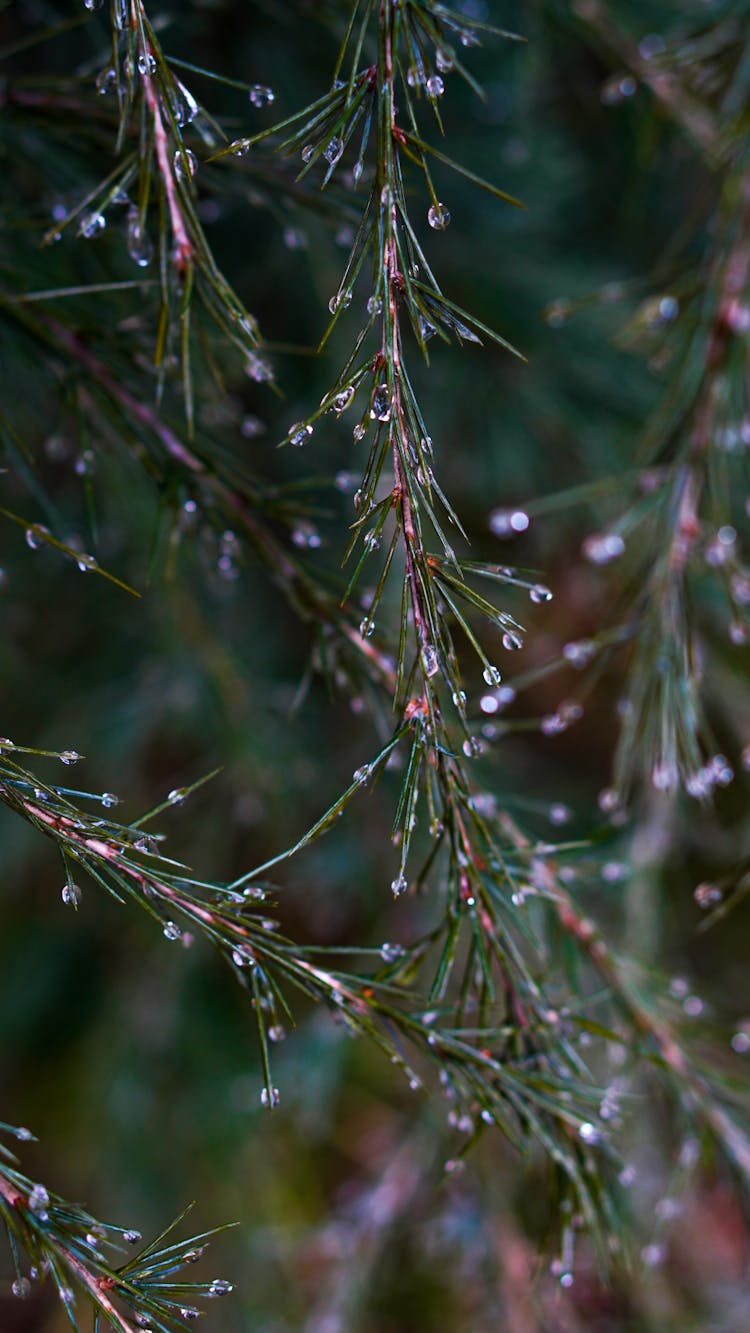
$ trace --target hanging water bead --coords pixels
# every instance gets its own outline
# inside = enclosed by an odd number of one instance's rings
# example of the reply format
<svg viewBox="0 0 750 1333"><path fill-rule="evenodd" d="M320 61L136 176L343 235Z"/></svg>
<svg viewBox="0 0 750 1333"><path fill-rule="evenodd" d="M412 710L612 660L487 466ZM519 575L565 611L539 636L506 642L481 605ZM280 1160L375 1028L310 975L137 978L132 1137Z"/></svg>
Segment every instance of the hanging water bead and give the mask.
<svg viewBox="0 0 750 1333"><path fill-rule="evenodd" d="M20 1277L13 1281L11 1288L12 1295L19 1299L24 1300L29 1297L31 1290L31 1284L28 1278L24 1277Z"/></svg>
<svg viewBox="0 0 750 1333"><path fill-rule="evenodd" d="M453 70L454 66L454 61L452 56L446 51L437 48L435 59L437 69L442 73L447 73Z"/></svg>
<svg viewBox="0 0 750 1333"><path fill-rule="evenodd" d="M612 106L617 105L634 95L637 89L637 82L632 75L616 74L605 81L600 91L600 99L603 105Z"/></svg>
<svg viewBox="0 0 750 1333"><path fill-rule="evenodd" d="M556 826L561 826L567 824L570 820L572 816L571 809L562 803L553 803L550 807L548 813L549 822Z"/></svg>
<svg viewBox="0 0 750 1333"><path fill-rule="evenodd" d="M422 663L424 671L427 677L432 677L437 674L439 667L439 661L436 649L432 644L428 644L422 647L421 654Z"/></svg>
<svg viewBox="0 0 750 1333"><path fill-rule="evenodd" d="M501 641L503 648L509 651L520 651L523 647L523 641L519 635L511 631L507 631L503 633Z"/></svg>
<svg viewBox="0 0 750 1333"><path fill-rule="evenodd" d="M342 140L337 136L333 136L324 149L324 156L330 165L334 165L338 162L342 155L344 146Z"/></svg>
<svg viewBox="0 0 750 1333"><path fill-rule="evenodd" d="M194 177L197 166L197 160L194 153L189 149L183 149L176 152L174 156L173 163L175 174L179 180L188 181Z"/></svg>
<svg viewBox="0 0 750 1333"><path fill-rule="evenodd" d="M138 73L142 76L147 77L153 76L156 71L156 61L153 55L149 53L143 53L138 57L137 65Z"/></svg>
<svg viewBox="0 0 750 1333"><path fill-rule="evenodd" d="M259 108L272 105L275 100L275 93L271 88L265 85L258 84L254 84L250 86L248 93L249 100L252 106Z"/></svg>
<svg viewBox="0 0 750 1333"><path fill-rule="evenodd" d="M304 445L313 432L313 426L303 423L296 423L289 428L288 435L290 444L296 447L300 447Z"/></svg>
<svg viewBox="0 0 750 1333"><path fill-rule="evenodd" d="M62 752L58 756L62 763L68 766L75 764L80 757L79 753L73 750L66 750Z"/></svg>
<svg viewBox="0 0 750 1333"><path fill-rule="evenodd" d="M360 442L364 437L366 433L366 426L360 422L353 429L353 437L356 442Z"/></svg>
<svg viewBox="0 0 750 1333"><path fill-rule="evenodd" d="M483 673L483 678L486 683L491 686L495 686L500 684L502 679L500 670L496 667L491 665L484 668Z"/></svg>
<svg viewBox="0 0 750 1333"><path fill-rule="evenodd" d="M176 941L180 939L182 935L182 930L174 921L168 921L163 928L163 934L166 939L170 941Z"/></svg>
<svg viewBox="0 0 750 1333"><path fill-rule="evenodd" d="M234 141L231 145L231 150L234 156L241 157L245 156L250 151L251 145L250 139L246 138L242 138Z"/></svg>
<svg viewBox="0 0 750 1333"><path fill-rule="evenodd" d="M375 621L366 616L360 623L359 630L361 637L368 638L372 636L375 628Z"/></svg>
<svg viewBox="0 0 750 1333"><path fill-rule="evenodd" d="M383 302L381 296L371 295L368 299L366 305L367 312L372 316L382 313L383 307Z"/></svg>
<svg viewBox="0 0 750 1333"><path fill-rule="evenodd" d="M552 600L553 595L550 589L544 585L538 584L529 589L529 596L532 602L539 604L548 602Z"/></svg>
<svg viewBox="0 0 750 1333"><path fill-rule="evenodd" d="M128 1229L123 1232L123 1240L130 1245L137 1245L142 1239L142 1235L138 1230L132 1229Z"/></svg>
<svg viewBox="0 0 750 1333"><path fill-rule="evenodd" d="M71 906L77 910L82 898L82 892L79 886L73 883L66 883L61 890L61 894L62 902L67 906Z"/></svg>
<svg viewBox="0 0 750 1333"><path fill-rule="evenodd" d="M280 1093L277 1087L268 1088L264 1087L261 1092L260 1100L263 1107L270 1108L278 1106L280 1101Z"/></svg>
<svg viewBox="0 0 750 1333"><path fill-rule="evenodd" d="M301 156L304 163L309 163L311 160L315 150L313 145L309 144L302 148Z"/></svg>
<svg viewBox="0 0 750 1333"><path fill-rule="evenodd" d="M106 227L106 220L103 214L99 213L91 213L82 218L79 227L79 234L86 239L91 239L102 233Z"/></svg>
<svg viewBox="0 0 750 1333"><path fill-rule="evenodd" d="M582 552L585 558L591 563L599 565L606 564L620 557L625 552L625 543L621 536L613 534L594 534L586 538L582 546Z"/></svg>
<svg viewBox="0 0 750 1333"><path fill-rule="evenodd" d="M390 418L391 414L391 406L389 389L387 383L381 383L376 388L373 395L369 414L371 419L386 423Z"/></svg>
<svg viewBox="0 0 750 1333"><path fill-rule="evenodd" d="M436 230L444 230L449 226L451 219L451 214L445 205L438 201L430 206L427 216L430 227Z"/></svg>
<svg viewBox="0 0 750 1333"><path fill-rule="evenodd" d="M407 70L407 76L406 74L407 84L411 87L420 87L425 80L424 72L416 66L410 66Z"/></svg>
<svg viewBox="0 0 750 1333"><path fill-rule="evenodd" d="M394 897L399 897L405 892L408 886L408 881L402 872L391 882L391 889Z"/></svg>
<svg viewBox="0 0 750 1333"><path fill-rule="evenodd" d="M445 86L442 78L437 74L428 78L425 85L426 91L429 97L435 99L439 98L444 94Z"/></svg>
<svg viewBox="0 0 750 1333"><path fill-rule="evenodd" d="M140 267L147 267L152 260L154 251L153 244L143 224L143 220L137 207L133 206L128 212L127 227L127 246L130 257Z"/></svg>

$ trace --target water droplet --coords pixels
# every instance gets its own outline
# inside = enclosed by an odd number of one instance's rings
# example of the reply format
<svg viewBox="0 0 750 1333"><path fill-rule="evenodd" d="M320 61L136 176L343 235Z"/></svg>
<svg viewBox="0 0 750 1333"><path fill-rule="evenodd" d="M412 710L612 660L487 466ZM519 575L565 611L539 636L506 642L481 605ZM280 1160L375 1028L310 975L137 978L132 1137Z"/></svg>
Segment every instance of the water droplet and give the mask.
<svg viewBox="0 0 750 1333"><path fill-rule="evenodd" d="M245 968L251 965L255 961L252 952L246 946L242 946L233 950L231 956L233 964L239 968Z"/></svg>
<svg viewBox="0 0 750 1333"><path fill-rule="evenodd" d="M67 906L71 906L77 909L81 901L82 896L82 892L79 886L73 883L66 883L61 890L61 894L62 902Z"/></svg>
<svg viewBox="0 0 750 1333"><path fill-rule="evenodd" d="M143 1237L138 1230L130 1229L123 1232L123 1240L127 1243L133 1245L139 1244Z"/></svg>
<svg viewBox="0 0 750 1333"><path fill-rule="evenodd" d="M564 659L577 669L582 669L591 661L597 650L595 643L590 640L581 640L567 643L564 647L562 653Z"/></svg>
<svg viewBox="0 0 750 1333"><path fill-rule="evenodd" d="M235 1289L232 1283L222 1279L214 1279L211 1283L207 1292L207 1297L215 1298L223 1296L232 1292Z"/></svg>
<svg viewBox="0 0 750 1333"><path fill-rule="evenodd" d="M502 679L500 671L497 667L491 665L484 668L483 673L483 678L487 685L494 686L499 685Z"/></svg>
<svg viewBox="0 0 750 1333"><path fill-rule="evenodd" d="M449 226L451 219L451 214L445 205L438 201L430 206L427 216L430 227L436 230L444 230Z"/></svg>
<svg viewBox="0 0 750 1333"><path fill-rule="evenodd" d="M143 224L138 208L134 206L128 211L127 230L127 246L130 257L140 267L148 267L153 257L153 244Z"/></svg>
<svg viewBox="0 0 750 1333"><path fill-rule="evenodd" d="M644 1247L641 1251L641 1256L642 1260L647 1267L656 1267L662 1264L666 1256L666 1245L654 1243Z"/></svg>
<svg viewBox="0 0 750 1333"><path fill-rule="evenodd" d="M103 214L99 213L91 213L82 217L79 227L79 234L86 239L91 239L102 233L106 227L106 220Z"/></svg>
<svg viewBox="0 0 750 1333"><path fill-rule="evenodd" d="M429 77L426 81L425 87L428 97L435 99L440 98L444 93L445 89L444 80L437 74Z"/></svg>
<svg viewBox="0 0 750 1333"><path fill-rule="evenodd" d="M403 873L400 873L391 883L391 889L394 897L399 897L408 889L408 882Z"/></svg>
<svg viewBox="0 0 750 1333"><path fill-rule="evenodd" d="M482 742L476 737L467 737L462 744L462 751L467 758L477 757L482 751Z"/></svg>
<svg viewBox="0 0 750 1333"><path fill-rule="evenodd" d="M391 963L405 956L406 952L402 945L386 942L380 948L381 956L384 962Z"/></svg>
<svg viewBox="0 0 750 1333"><path fill-rule="evenodd" d="M168 793L167 800L169 803L174 805L183 803L186 798L186 790L182 788L180 789L173 789Z"/></svg>
<svg viewBox="0 0 750 1333"><path fill-rule="evenodd" d="M301 155L303 162L308 163L311 161L315 150L313 145L306 145L302 150Z"/></svg>
<svg viewBox="0 0 750 1333"><path fill-rule="evenodd" d="M269 362L254 353L250 353L247 358L245 365L245 372L248 377L256 382L269 382L273 377L273 370Z"/></svg>
<svg viewBox="0 0 750 1333"><path fill-rule="evenodd" d="M439 667L439 661L437 652L435 648L432 644L427 644L422 646L421 653L422 666L427 677L432 677L437 674Z"/></svg>
<svg viewBox="0 0 750 1333"><path fill-rule="evenodd" d="M743 1030L739 1030L733 1034L730 1043L733 1050L738 1054L747 1054L750 1050L750 1032Z"/></svg>
<svg viewBox="0 0 750 1333"><path fill-rule="evenodd" d="M420 87L424 81L424 74L422 70L415 66L410 66L407 70L407 76L406 74L407 84L411 87Z"/></svg>
<svg viewBox="0 0 750 1333"><path fill-rule="evenodd" d="M435 59L437 69L442 73L447 73L453 70L454 66L454 61L452 56L447 52L437 48Z"/></svg>
<svg viewBox="0 0 750 1333"><path fill-rule="evenodd" d="M182 930L174 921L167 921L163 929L163 934L166 939L170 941L176 941L180 939L182 935Z"/></svg>
<svg viewBox="0 0 750 1333"><path fill-rule="evenodd" d="M391 413L391 406L389 390L387 383L381 383L376 388L373 394L369 415L371 419L386 422L390 419Z"/></svg>
<svg viewBox="0 0 750 1333"><path fill-rule="evenodd" d="M502 538L509 538L527 530L530 524L529 516L524 511L516 510L496 509L490 514L489 527L493 534Z"/></svg>
<svg viewBox="0 0 750 1333"><path fill-rule="evenodd" d="M721 902L723 895L721 888L716 884L709 882L702 882L695 888L693 896L696 903L702 910L707 910Z"/></svg>
<svg viewBox="0 0 750 1333"><path fill-rule="evenodd" d="M120 803L120 798L113 793L109 792L105 792L101 797L101 803L106 808L112 808L116 806Z"/></svg>
<svg viewBox="0 0 750 1333"><path fill-rule="evenodd" d="M280 1101L280 1093L278 1087L271 1087L269 1091L268 1087L264 1087L261 1092L260 1099L262 1106L270 1109L277 1106Z"/></svg>
<svg viewBox="0 0 750 1333"><path fill-rule="evenodd" d="M11 1287L11 1291L13 1296L19 1299L24 1300L29 1297L31 1290L31 1284L28 1278L21 1277L14 1280Z"/></svg>
<svg viewBox="0 0 750 1333"><path fill-rule="evenodd" d="M553 595L550 589L544 585L538 584L529 590L529 596L532 602L537 603L545 603L552 600Z"/></svg>
<svg viewBox="0 0 750 1333"><path fill-rule="evenodd" d="M591 1122L584 1122L579 1126L578 1133L583 1142L593 1145L600 1143L602 1139L601 1131Z"/></svg>
<svg viewBox="0 0 750 1333"><path fill-rule="evenodd" d="M368 617L366 617L360 622L359 631L362 638L369 638L373 634L375 626L375 622Z"/></svg>
<svg viewBox="0 0 750 1333"><path fill-rule="evenodd" d="M359 423L353 427L353 437L356 442L360 442L364 437L366 433L366 427L363 423Z"/></svg>
<svg viewBox="0 0 750 1333"><path fill-rule="evenodd" d="M288 429L288 436L290 444L296 447L301 447L306 443L309 437L313 432L313 428L310 424L296 423Z"/></svg>
<svg viewBox="0 0 750 1333"><path fill-rule="evenodd" d="M79 753L73 750L66 750L62 752L58 756L62 763L68 766L75 764L80 757Z"/></svg>
<svg viewBox="0 0 750 1333"><path fill-rule="evenodd" d="M554 803L549 807L548 816L550 823L556 826L561 826L569 823L572 816L572 812L569 807L562 803Z"/></svg>
<svg viewBox="0 0 750 1333"><path fill-rule="evenodd" d="M35 1184L30 1191L28 1197L28 1206L31 1211L41 1218L44 1218L50 1203L50 1197L48 1192L44 1185L40 1184Z"/></svg>
<svg viewBox="0 0 750 1333"><path fill-rule="evenodd" d="M275 93L270 87L260 84L254 84L250 86L248 93L249 100L252 106L259 108L272 105L275 100Z"/></svg>
<svg viewBox="0 0 750 1333"><path fill-rule="evenodd" d="M96 89L99 95L106 95L113 91L117 84L117 77L115 69L109 65L103 69L98 75L96 79Z"/></svg>
<svg viewBox="0 0 750 1333"><path fill-rule="evenodd" d="M523 641L517 633L510 631L505 631L502 635L502 647L508 651L520 651L523 647Z"/></svg>
<svg viewBox="0 0 750 1333"><path fill-rule="evenodd" d="M284 1040L287 1033L281 1024L275 1024L273 1025L269 1026L267 1034L269 1039L272 1043L277 1044Z"/></svg>
<svg viewBox="0 0 750 1333"><path fill-rule="evenodd" d="M368 314L373 316L381 313L383 308L383 302L381 297L372 295L367 299L366 307Z"/></svg>
<svg viewBox="0 0 750 1333"><path fill-rule="evenodd" d="M600 99L603 105L610 106L618 105L635 94L638 84L632 75L618 73L606 80L600 89Z"/></svg>
<svg viewBox="0 0 750 1333"><path fill-rule="evenodd" d="M331 403L331 408L338 416L349 407L355 395L355 385L348 385L338 393L334 397Z"/></svg>
<svg viewBox="0 0 750 1333"><path fill-rule="evenodd" d="M155 75L156 69L156 61L153 55L149 53L142 53L139 57L137 63L137 68L139 73L142 77Z"/></svg>
<svg viewBox="0 0 750 1333"><path fill-rule="evenodd" d="M189 149L185 149L176 151L173 160L173 165L175 174L178 179L184 181L189 181L194 177L197 167L197 160L194 153Z"/></svg>
<svg viewBox="0 0 750 1333"><path fill-rule="evenodd" d="M337 136L333 136L324 150L324 156L330 165L334 165L338 162L342 155L344 146L342 140Z"/></svg>
<svg viewBox="0 0 750 1333"><path fill-rule="evenodd" d="M582 547L584 558L591 563L599 565L604 565L620 557L625 552L625 544L622 538L617 534L608 534L593 534L584 540Z"/></svg>

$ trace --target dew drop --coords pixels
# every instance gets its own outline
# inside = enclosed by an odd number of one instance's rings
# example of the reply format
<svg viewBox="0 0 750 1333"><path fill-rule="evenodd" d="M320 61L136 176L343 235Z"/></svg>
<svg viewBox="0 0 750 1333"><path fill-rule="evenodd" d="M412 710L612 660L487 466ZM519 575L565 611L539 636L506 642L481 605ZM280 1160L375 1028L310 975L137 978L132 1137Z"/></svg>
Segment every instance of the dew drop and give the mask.
<svg viewBox="0 0 750 1333"><path fill-rule="evenodd" d="M539 604L548 602L552 600L553 595L550 589L544 585L538 584L529 590L529 596L532 602Z"/></svg>
<svg viewBox="0 0 750 1333"><path fill-rule="evenodd" d="M289 428L288 435L290 444L296 447L302 447L307 441L313 432L313 428L310 424L296 423Z"/></svg>
<svg viewBox="0 0 750 1333"><path fill-rule="evenodd" d="M435 99L443 96L445 89L444 80L437 74L427 78L425 87L428 97Z"/></svg>
<svg viewBox="0 0 750 1333"><path fill-rule="evenodd" d="M523 647L523 642L519 635L511 631L505 631L502 636L501 640L503 648L509 651L520 651Z"/></svg>
<svg viewBox="0 0 750 1333"><path fill-rule="evenodd" d="M61 895L62 901L66 906L70 906L77 909L81 901L82 896L82 892L79 886L73 883L66 883L61 890Z"/></svg>
<svg viewBox="0 0 750 1333"><path fill-rule="evenodd" d="M586 560L593 564L604 565L620 557L625 552L625 544L622 538L617 534L593 534L585 539L582 546L582 552Z"/></svg>
<svg viewBox="0 0 750 1333"><path fill-rule="evenodd" d="M530 524L529 516L521 510L496 509L490 514L489 527L493 534L502 538L510 538L527 530Z"/></svg>
<svg viewBox="0 0 750 1333"><path fill-rule="evenodd" d="M180 180L185 181L189 181L194 177L197 166L197 160L194 153L189 149L179 150L174 154L173 165L176 177Z"/></svg>
<svg viewBox="0 0 750 1333"><path fill-rule="evenodd" d="M397 877L393 879L390 886L394 897L399 897L405 892L408 886L408 881L402 872Z"/></svg>
<svg viewBox="0 0 750 1333"><path fill-rule="evenodd" d="M337 136L333 136L324 150L324 156L330 165L335 165L341 157L343 152L343 141Z"/></svg>
<svg viewBox="0 0 750 1333"><path fill-rule="evenodd" d="M260 1099L262 1106L271 1109L279 1105L280 1099L280 1093L277 1087L268 1088L264 1087L261 1092Z"/></svg>
<svg viewBox="0 0 750 1333"><path fill-rule="evenodd" d="M275 93L270 87L260 84L254 84L250 86L248 93L249 101L253 107L260 108L272 105L275 100Z"/></svg>
<svg viewBox="0 0 750 1333"><path fill-rule="evenodd" d="M449 225L451 220L451 216L450 212L444 204L438 201L430 206L427 216L429 225L432 229L441 231L446 229Z"/></svg>
<svg viewBox="0 0 750 1333"><path fill-rule="evenodd" d="M103 214L99 213L91 213L83 217L79 226L79 234L86 239L91 239L102 233L106 227L106 220Z"/></svg>
<svg viewBox="0 0 750 1333"><path fill-rule="evenodd" d="M166 939L170 941L176 941L180 939L182 935L182 930L174 921L167 921L163 929L163 934Z"/></svg>
<svg viewBox="0 0 750 1333"><path fill-rule="evenodd" d="M702 882L695 888L693 896L696 903L702 910L707 910L721 902L723 895L721 888L716 884L709 882Z"/></svg>
<svg viewBox="0 0 750 1333"><path fill-rule="evenodd" d="M28 1278L24 1277L20 1277L13 1281L11 1288L12 1295L19 1299L24 1300L29 1297L31 1290L31 1284Z"/></svg>
<svg viewBox="0 0 750 1333"><path fill-rule="evenodd" d="M486 666L483 671L483 678L486 684L490 686L496 686L500 684L502 679L500 671L496 666Z"/></svg>
<svg viewBox="0 0 750 1333"><path fill-rule="evenodd" d="M50 1197L48 1192L44 1185L40 1184L35 1184L30 1191L28 1197L28 1206L30 1210L38 1216L42 1218L46 1217L46 1211L50 1203Z"/></svg>
<svg viewBox="0 0 750 1333"><path fill-rule="evenodd" d="M58 756L62 763L68 766L75 764L80 757L79 753L73 750L66 750L62 752Z"/></svg>
<svg viewBox="0 0 750 1333"><path fill-rule="evenodd" d="M373 395L369 414L371 419L386 423L390 418L391 414L391 406L389 390L387 383L381 383L376 388Z"/></svg>

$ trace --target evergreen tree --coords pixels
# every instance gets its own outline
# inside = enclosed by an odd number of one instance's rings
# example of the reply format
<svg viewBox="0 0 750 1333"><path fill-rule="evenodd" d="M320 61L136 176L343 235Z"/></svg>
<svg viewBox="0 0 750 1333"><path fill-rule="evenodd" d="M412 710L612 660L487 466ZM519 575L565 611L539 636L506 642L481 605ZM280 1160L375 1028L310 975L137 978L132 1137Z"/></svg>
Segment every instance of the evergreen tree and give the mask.
<svg viewBox="0 0 750 1333"><path fill-rule="evenodd" d="M742 3L441 4L440 0L336 0L313 6L28 0L3 6L2 481L5 737L0 743L6 926L2 946L4 1077L0 1208L8 1239L3 1329L180 1330L204 1312L211 1327L335 1333L404 1330L744 1328L745 1204L750 1162L743 1060L750 1052L743 967L750 756L747 340L750 329L750 10ZM183 1219L195 1196L198 1235Z"/></svg>

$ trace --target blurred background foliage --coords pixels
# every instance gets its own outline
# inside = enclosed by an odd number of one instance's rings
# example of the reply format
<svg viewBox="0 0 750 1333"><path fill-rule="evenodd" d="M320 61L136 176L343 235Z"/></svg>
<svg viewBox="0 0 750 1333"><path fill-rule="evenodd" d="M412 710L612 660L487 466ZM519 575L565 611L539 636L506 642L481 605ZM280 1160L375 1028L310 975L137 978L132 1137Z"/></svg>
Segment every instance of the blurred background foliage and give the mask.
<svg viewBox="0 0 750 1333"><path fill-rule="evenodd" d="M747 1230L741 1202L710 1154L682 1186L691 1140L675 1159L658 1118L631 1123L632 1210L644 1240L631 1274L603 1289L584 1255L572 1289L562 1291L539 1254L552 1225L551 1204L526 1163L493 1136L458 1170L445 1171L461 1144L440 1106L408 1091L378 1053L305 1005L275 1062L282 1103L271 1117L261 1109L253 1022L232 980L204 946L170 948L149 922L86 886L75 917L61 903L56 853L8 812L2 816L3 926L0 940L2 1115L40 1136L24 1153L25 1168L98 1212L150 1233L195 1197L197 1227L238 1220L206 1261L239 1285L205 1323L228 1332L376 1333L693 1330L738 1333L747 1326ZM617 95L625 65L603 33L602 15L629 43L745 21L746 5L513 3L465 5L525 35L527 44L487 42L469 54L485 103L453 79L442 107L451 154L525 201L525 212L507 208L436 165L437 185L453 216L448 232L423 235L448 291L524 351L525 366L499 350L438 347L416 377L432 423L443 484L468 528L474 559L506 559L538 570L555 594L550 606L510 605L530 629L519 672L602 627L616 595L608 576L580 560L580 540L615 512L617 492L535 518L526 534L504 544L489 530L489 512L618 474L630 466L664 381L635 332L676 249L687 263L702 256L717 191L715 171L645 86ZM107 435L87 439L11 326L1 325L4 400L13 423L1 485L3 507L55 530L143 593L138 601L49 548L28 549L22 529L2 519L2 728L24 744L80 750L86 790L115 789L129 818L219 765L220 775L160 820L171 851L210 876L230 878L294 841L336 796L373 747L362 699L333 693L309 669L312 636L249 554L222 578L216 538L177 519L180 503ZM349 236L346 196L290 184L268 150L200 170L199 213L221 267L265 333L283 397L244 376L239 358L226 354L221 392L198 370L197 419L223 452L270 485L296 485L323 539L311 558L336 571L352 498L333 482L363 462L349 424L327 417L304 452L274 445L319 400L347 344L344 328L314 357ZM748 931L745 911L700 936L693 887L747 852L748 779L741 774L711 814L676 815L664 852L609 830L612 862L627 868L601 884L592 908L645 965L660 962L675 979L675 1000L699 995L695 1030L707 1019L706 1051L737 1075L726 1037L746 1016ZM95 106L74 135L52 104L32 115L10 96L2 168L8 199L1 271L11 291L135 279L117 211L102 235L39 248L53 217L110 168L112 127ZM274 107L254 108L241 91L191 75L187 81L231 135L251 135L327 88L344 4L200 1L151 7L167 54L275 89ZM281 919L292 936L331 943L398 941L428 910L421 902L392 902L391 778L352 805L333 833L279 871ZM572 732L545 738L536 726L515 730L482 757L483 781L543 839L555 802L571 807L570 837L589 835L597 792L609 782L622 662L609 667ZM7 72L31 89L54 73L91 80L107 60L106 24L79 5L23 0L0 11ZM147 292L69 297L72 315L148 341L153 333ZM54 1333L65 1325L52 1293L22 1304L0 1293L0 1327L10 1333ZM542 677L514 712L535 719L557 707L558 681ZM750 739L747 708L722 745L733 755ZM69 17L69 31L37 44L38 31Z"/></svg>

